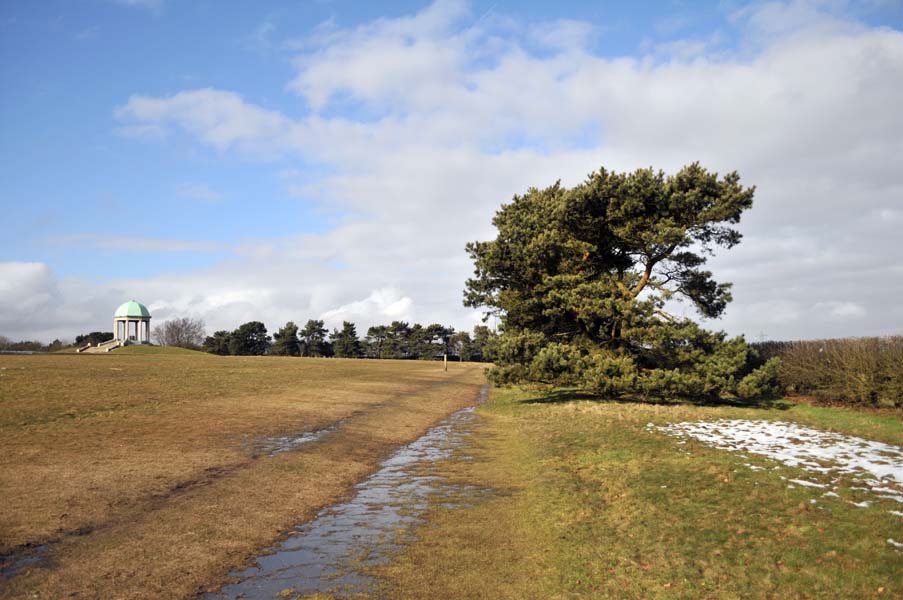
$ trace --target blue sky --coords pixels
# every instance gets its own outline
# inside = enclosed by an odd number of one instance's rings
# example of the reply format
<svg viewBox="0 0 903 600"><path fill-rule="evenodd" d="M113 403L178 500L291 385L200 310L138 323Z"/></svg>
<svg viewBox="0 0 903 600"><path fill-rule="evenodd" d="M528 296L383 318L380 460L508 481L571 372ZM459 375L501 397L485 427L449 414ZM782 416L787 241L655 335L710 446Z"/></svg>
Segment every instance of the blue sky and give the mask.
<svg viewBox="0 0 903 600"><path fill-rule="evenodd" d="M83 236L112 236L204 241L211 244L326 230L338 216L317 206L316 199L289 197L279 171L295 169L316 177L322 166L293 159L250 162L227 154L206 152L179 138L163 144L140 144L120 134L113 111L133 94L168 95L189 87L235 90L246 100L298 118L310 112L304 101L283 88L294 72L291 61L295 54L284 47L286 39L301 39L326 22L349 28L380 18L400 17L424 8L424 2L122 2L97 0L82 2L7 2L2 6L2 128L6 133L0 143L5 213L18 224L3 259L50 262L59 275L98 278L188 270L222 260L228 251L180 252L176 253L103 251L66 241ZM497 15L540 23L549 19L566 18L585 21L599 28L591 47L610 56L634 55L649 43L719 28L729 30L728 12L716 4L691 12L676 2L620 3L473 2L469 21ZM368 117L353 102L332 111ZM504 149L521 142L515 134L500 146Z"/></svg>
<svg viewBox="0 0 903 600"><path fill-rule="evenodd" d="M599 166L627 169L651 165L670 170L697 159L720 171L736 169L761 190L745 227L748 243L715 263L735 285L735 303L718 327L752 336L805 337L899 332L903 314L891 304L901 291L894 265L881 268L900 217L902 181L892 162L903 130L899 116L903 6L900 1L682 2L610 3L562 2L193 2L173 0L88 1L6 2L0 5L0 206L7 226L0 261L0 335L49 339L103 327L121 298L137 296L161 319L184 315L204 318L211 328L235 327L243 320L263 318L272 329L289 319L358 320L361 325L401 318L471 327L479 316L460 305L462 283L470 271L463 244L492 235L488 220L497 206L530 185L573 184Z"/></svg>

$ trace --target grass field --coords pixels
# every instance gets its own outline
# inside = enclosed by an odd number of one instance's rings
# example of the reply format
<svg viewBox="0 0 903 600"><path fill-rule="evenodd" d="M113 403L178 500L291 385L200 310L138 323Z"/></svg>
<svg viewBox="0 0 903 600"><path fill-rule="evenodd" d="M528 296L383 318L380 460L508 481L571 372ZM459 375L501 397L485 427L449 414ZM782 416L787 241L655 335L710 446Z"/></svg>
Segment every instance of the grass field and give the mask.
<svg viewBox="0 0 903 600"><path fill-rule="evenodd" d="M492 390L491 402L479 410L482 420L467 460L445 461L440 471L453 482L494 490L471 498L473 506L451 510L437 502L412 544L391 564L378 569L391 598L545 599L550 598L838 598L903 598L903 553L886 539L903 540L903 505L888 499L870 498L870 506L853 506L865 494L850 481L840 482L836 497L823 495L824 489L789 484L792 478L811 478L810 474L761 457L747 456L675 439L648 426L675 422L723 419L782 420L903 446L903 425L898 414L869 414L801 405L785 410L631 404L577 400L513 390Z"/></svg>
<svg viewBox="0 0 903 600"><path fill-rule="evenodd" d="M40 551L43 560L0 582L0 597L190 598L221 583L229 572L344 495L397 446L414 439L453 410L472 402L483 382L483 365L451 363L446 374L439 363L218 356L137 346L105 355L0 356L0 554ZM903 552L887 540L903 541L903 504L862 491L854 478L841 478L831 496L824 489L791 483L812 479L812 473L762 457L716 449L692 439L678 439L657 428L671 423L739 419L783 421L903 446L903 424L897 412L861 412L801 405L769 409L596 402L565 391L549 394L511 389L492 391L490 402L480 408L465 454L429 467L462 490L456 499L441 494L401 555L375 571L385 586L377 598L903 598ZM329 427L335 431L315 443L273 455L274 441Z"/></svg>
<svg viewBox="0 0 903 600"><path fill-rule="evenodd" d="M46 560L0 582L1 597L186 598L220 582L231 568L240 566L293 527L344 495L396 446L414 439L453 410L473 402L483 381L483 365L451 363L446 374L440 363L263 357L219 357L200 353L149 348L127 348L105 355L0 356L0 554L30 552L39 547ZM271 456L272 440L335 425L336 431L318 442Z"/></svg>

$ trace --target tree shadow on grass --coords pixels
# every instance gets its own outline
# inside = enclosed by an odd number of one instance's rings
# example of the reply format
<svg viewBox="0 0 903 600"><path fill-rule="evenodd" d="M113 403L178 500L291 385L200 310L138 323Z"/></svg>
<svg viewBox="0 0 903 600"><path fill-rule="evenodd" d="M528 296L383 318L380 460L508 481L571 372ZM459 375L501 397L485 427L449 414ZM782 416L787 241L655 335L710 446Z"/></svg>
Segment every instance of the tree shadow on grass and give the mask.
<svg viewBox="0 0 903 600"><path fill-rule="evenodd" d="M518 402L522 404L560 404L577 401L585 401L609 404L643 404L667 406L703 406L707 407L728 406L744 408L788 410L795 404L786 399L769 399L745 400L737 398L729 399L684 398L674 399L668 398L635 396L613 397L599 396L583 390L571 388L557 388L548 390L532 390L533 396Z"/></svg>

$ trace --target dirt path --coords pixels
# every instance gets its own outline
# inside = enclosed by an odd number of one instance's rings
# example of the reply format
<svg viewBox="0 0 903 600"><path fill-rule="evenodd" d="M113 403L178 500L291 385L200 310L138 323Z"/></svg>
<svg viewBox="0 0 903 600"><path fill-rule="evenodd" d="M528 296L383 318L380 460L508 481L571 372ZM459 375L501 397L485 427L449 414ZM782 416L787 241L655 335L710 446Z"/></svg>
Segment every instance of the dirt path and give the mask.
<svg viewBox="0 0 903 600"><path fill-rule="evenodd" d="M122 495L113 486L96 491L104 501L79 519L85 525L31 538L32 547L44 544L43 561L25 564L14 576L0 581L0 597L54 598L72 596L95 598L186 598L218 586L227 572L244 564L291 531L293 527L314 517L318 511L348 495L355 484L377 470L380 461L401 445L411 442L452 412L473 403L483 382L481 367L462 367L439 375L435 365L397 364L394 375L390 365L379 366L402 383L381 394L370 394L368 402L336 400L349 408L332 412L339 418L314 420L314 427L287 432L284 427L256 427L237 437L231 429L229 453L211 448L205 454L214 458L183 476L178 469L165 485L135 485L133 493ZM156 418L161 433L182 428L182 403L169 413L134 418L147 436L146 420ZM295 437L317 430L326 431L317 438L283 451L263 451L274 438ZM141 459L129 464L127 454L117 477L145 479ZM327 372L323 385L355 388L358 382L345 371L343 380ZM107 447L127 447L129 424L119 422L118 428L124 435L119 442L105 440ZM80 500L77 485L59 496L63 503ZM90 434L106 423L86 422L83 433ZM22 512L28 503L22 500L15 512L0 513L10 519ZM317 368L334 369L338 361L321 361ZM27 497L29 490L18 488L15 495ZM59 432L49 428L45 435L55 437ZM28 481L28 465L19 466ZM53 466L68 475L66 465ZM80 475L91 480L90 471ZM13 479L10 471L0 474Z"/></svg>
<svg viewBox="0 0 903 600"><path fill-rule="evenodd" d="M412 528L420 523L430 503L440 501L448 508L455 506L454 496L475 491L451 484L428 471L437 462L461 451L478 420L472 406L457 411L415 441L400 448L380 464L380 470L355 486L353 498L321 510L315 519L300 526L283 542L255 560L254 565L233 574L235 581L215 593L206 595L206 600L248 599L268 599L278 597L301 597L312 594L327 593L334 597L357 597L376 591L377 582L365 572L369 568L387 563L409 538ZM488 390L484 385L478 403L485 401Z"/></svg>

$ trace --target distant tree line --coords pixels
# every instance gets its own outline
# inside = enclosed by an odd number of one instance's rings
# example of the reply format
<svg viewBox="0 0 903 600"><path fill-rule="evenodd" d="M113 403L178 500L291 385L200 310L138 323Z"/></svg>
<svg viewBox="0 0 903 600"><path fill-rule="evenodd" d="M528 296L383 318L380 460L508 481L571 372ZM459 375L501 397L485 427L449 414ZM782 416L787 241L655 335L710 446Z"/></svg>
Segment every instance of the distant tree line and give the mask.
<svg viewBox="0 0 903 600"><path fill-rule="evenodd" d="M97 346L101 343L112 340L114 336L113 332L104 332L97 331L86 334L77 335L75 339L75 345L79 347L87 345Z"/></svg>
<svg viewBox="0 0 903 600"><path fill-rule="evenodd" d="M62 349L71 346L71 343L57 339L47 345L37 340L29 340L13 341L5 336L0 335L0 351L17 352L54 352Z"/></svg>
<svg viewBox="0 0 903 600"><path fill-rule="evenodd" d="M355 323L344 321L340 329L329 331L322 320L309 319L303 328L291 321L270 336L264 323L255 321L245 323L233 331L220 330L210 336L206 335L204 321L192 318L175 318L153 328L152 337L156 344L200 350L219 355L265 355L286 356L426 360L448 356L450 360L488 362L494 359L493 348L497 335L485 326L477 325L472 333L437 324L425 326L401 321L370 327L364 337L359 336ZM48 345L35 340L14 342L0 334L0 351L51 352L71 347L94 346L113 339L114 332L96 331L75 336L75 344L57 339Z"/></svg>
<svg viewBox="0 0 903 600"><path fill-rule="evenodd" d="M222 355L267 355L286 356L426 360L447 356L453 360L478 361L492 361L492 348L495 335L487 326L476 326L472 333L437 324L425 326L396 320L389 324L370 327L364 336L360 338L355 323L344 321L341 328L330 332L322 320L311 319L302 327L290 321L271 336L261 321L249 321L232 331L221 330L206 338L201 346L206 352Z"/></svg>
<svg viewBox="0 0 903 600"><path fill-rule="evenodd" d="M780 357L778 379L788 392L812 396L820 400L862 406L878 406L903 408L903 336L888 336L802 341L773 341L751 344L763 358Z"/></svg>

